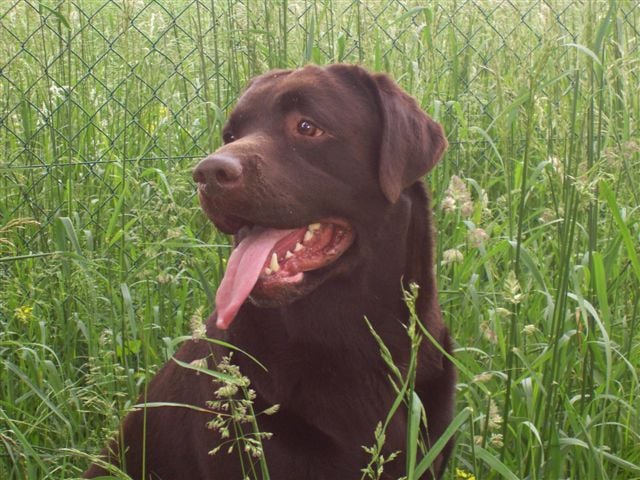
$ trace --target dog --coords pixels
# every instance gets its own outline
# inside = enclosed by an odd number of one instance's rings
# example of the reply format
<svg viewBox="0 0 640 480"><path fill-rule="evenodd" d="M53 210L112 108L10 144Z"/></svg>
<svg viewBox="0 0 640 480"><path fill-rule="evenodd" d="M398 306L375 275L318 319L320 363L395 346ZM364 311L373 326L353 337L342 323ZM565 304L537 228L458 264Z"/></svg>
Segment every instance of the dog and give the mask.
<svg viewBox="0 0 640 480"><path fill-rule="evenodd" d="M264 455L271 479L359 479L372 456L362 447L374 445L376 426L386 418L397 395L379 345L366 320L386 346L399 370L406 375L410 359L409 312L402 295L412 283L419 286L415 308L422 324L439 345L424 339L419 346L415 387L426 411L427 423L421 434L431 446L452 421L456 375L449 354L453 344L441 319L433 263L434 245L429 200L422 178L439 160L448 145L441 127L420 109L415 101L384 74L373 74L358 66L339 64L325 67L309 66L295 70L275 70L252 79L223 128L224 145L201 161L193 172L202 209L220 231L234 236L234 247L216 295L216 310L206 322L206 337L224 342L192 339L155 375L141 401L157 405L128 413L121 427L121 435L104 451L105 461L119 466L135 479L195 479L212 480L243 479L257 466L249 453ZM210 370L226 360L250 380L252 409L256 414L277 405L276 413L255 416L257 430L264 433L259 451L237 447L229 454L226 449L238 438L212 427L211 419L226 418L216 397L217 387L210 376L184 365L205 360ZM400 454L385 465L382 478L396 479L404 474L408 411L403 404L388 421L382 455ZM450 440L422 479L440 478L454 443ZM84 475L88 478L106 474L106 469L94 464ZM252 435L245 425L239 434L247 439Z"/></svg>

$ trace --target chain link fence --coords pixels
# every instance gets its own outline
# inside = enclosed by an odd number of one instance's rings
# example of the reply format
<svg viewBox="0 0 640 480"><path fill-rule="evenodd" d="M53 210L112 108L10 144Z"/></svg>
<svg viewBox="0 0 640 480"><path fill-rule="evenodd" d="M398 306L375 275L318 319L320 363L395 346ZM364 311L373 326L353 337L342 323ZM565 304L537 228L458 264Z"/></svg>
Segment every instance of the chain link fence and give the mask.
<svg viewBox="0 0 640 480"><path fill-rule="evenodd" d="M459 159L459 131L473 125L486 128L493 121L499 106L492 105L487 73L510 75L513 70L529 68L546 45L584 44L586 37L598 35L583 19L587 9L593 19L606 16L609 6L605 2L453 1L424 6L416 3L394 0L375 2L313 1L302 2L173 0L51 1L19 0L0 5L0 127L2 204L0 226L19 219L35 219L39 225L3 233L3 256L51 251L48 233L57 216L77 217L76 229L107 233L105 219L110 217L113 203L127 188L127 179L138 180L148 167L158 169L170 184L175 176L184 176L197 159L216 148L223 117L248 78L269 68L292 67L311 62L357 62L391 73L430 110L437 104L454 146L448 156ZM616 11L617 48L628 54L638 48L640 9L636 2L620 2ZM134 207L144 210L144 201Z"/></svg>
<svg viewBox="0 0 640 480"><path fill-rule="evenodd" d="M490 143L473 129L487 131L498 122L517 113L518 102L526 95L538 64L552 57L549 77L573 74L581 61L601 62L605 55L614 62L632 61L638 55L640 8L636 2L535 2L475 0L429 4L396 0L370 2L329 0L311 1L108 0L56 1L14 0L0 5L0 246L4 283L10 291L23 265L42 270L37 285L47 284L48 262L32 264L32 259L62 251L88 252L111 261L120 280L143 268L158 251L158 240L217 241L198 212L189 172L196 161L216 148L225 115L248 79L271 68L291 68L309 63L352 62L390 73L434 116L445 125L451 146L445 164L431 181L444 183L453 171L485 169L494 154ZM505 148L516 158L524 136L516 123L502 140L511 143ZM602 41L598 27L608 17L614 40L595 52L592 47ZM612 68L610 82L638 83L637 67L628 79L616 79ZM584 68L575 79L589 75Z"/></svg>

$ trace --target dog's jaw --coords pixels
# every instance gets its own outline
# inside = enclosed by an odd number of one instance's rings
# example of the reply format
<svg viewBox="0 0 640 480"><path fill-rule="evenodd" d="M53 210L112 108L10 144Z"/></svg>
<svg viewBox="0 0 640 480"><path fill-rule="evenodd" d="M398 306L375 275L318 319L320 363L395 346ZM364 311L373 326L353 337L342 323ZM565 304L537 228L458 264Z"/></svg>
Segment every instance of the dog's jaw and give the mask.
<svg viewBox="0 0 640 480"><path fill-rule="evenodd" d="M331 274L331 270L334 264L352 245L356 235L348 222L337 218L328 218L301 228L289 229L281 229L258 227L243 227L237 232L236 239L237 244L228 262L227 270L216 295L217 318L216 324L219 329L228 329L247 297L257 306L266 307L280 306L291 303L310 292Z"/></svg>

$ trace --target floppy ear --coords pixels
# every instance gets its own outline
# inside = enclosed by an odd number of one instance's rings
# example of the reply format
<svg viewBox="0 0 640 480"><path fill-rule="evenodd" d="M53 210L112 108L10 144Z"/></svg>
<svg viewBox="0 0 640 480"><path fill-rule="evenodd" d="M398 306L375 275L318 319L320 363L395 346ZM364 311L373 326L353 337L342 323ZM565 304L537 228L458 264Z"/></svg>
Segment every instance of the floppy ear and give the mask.
<svg viewBox="0 0 640 480"><path fill-rule="evenodd" d="M395 203L403 190L426 174L438 162L447 146L447 142L441 126L426 115L418 106L415 100L404 92L386 75L379 74L374 76L377 87L382 117L382 134L379 163L379 180L382 191L391 203Z"/></svg>

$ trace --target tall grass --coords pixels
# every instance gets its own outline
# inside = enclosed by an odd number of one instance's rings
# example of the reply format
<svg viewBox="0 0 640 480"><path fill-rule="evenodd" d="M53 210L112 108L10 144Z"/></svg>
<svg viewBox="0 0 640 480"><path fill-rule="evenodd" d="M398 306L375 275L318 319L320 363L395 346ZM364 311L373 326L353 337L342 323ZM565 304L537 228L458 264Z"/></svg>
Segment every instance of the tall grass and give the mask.
<svg viewBox="0 0 640 480"><path fill-rule="evenodd" d="M224 117L249 77L269 69L339 61L359 63L394 76L446 128L451 148L430 177L438 235L437 269L445 320L457 342L459 412L466 412L447 478L606 479L640 478L639 345L640 263L638 259L640 190L638 7L631 2L441 2L273 1L56 1L2 3L0 11L0 479L77 477L88 462L80 452L97 452L158 366L169 358L198 307L210 308L229 246L205 221L194 199L189 171L198 159L217 146Z"/></svg>

